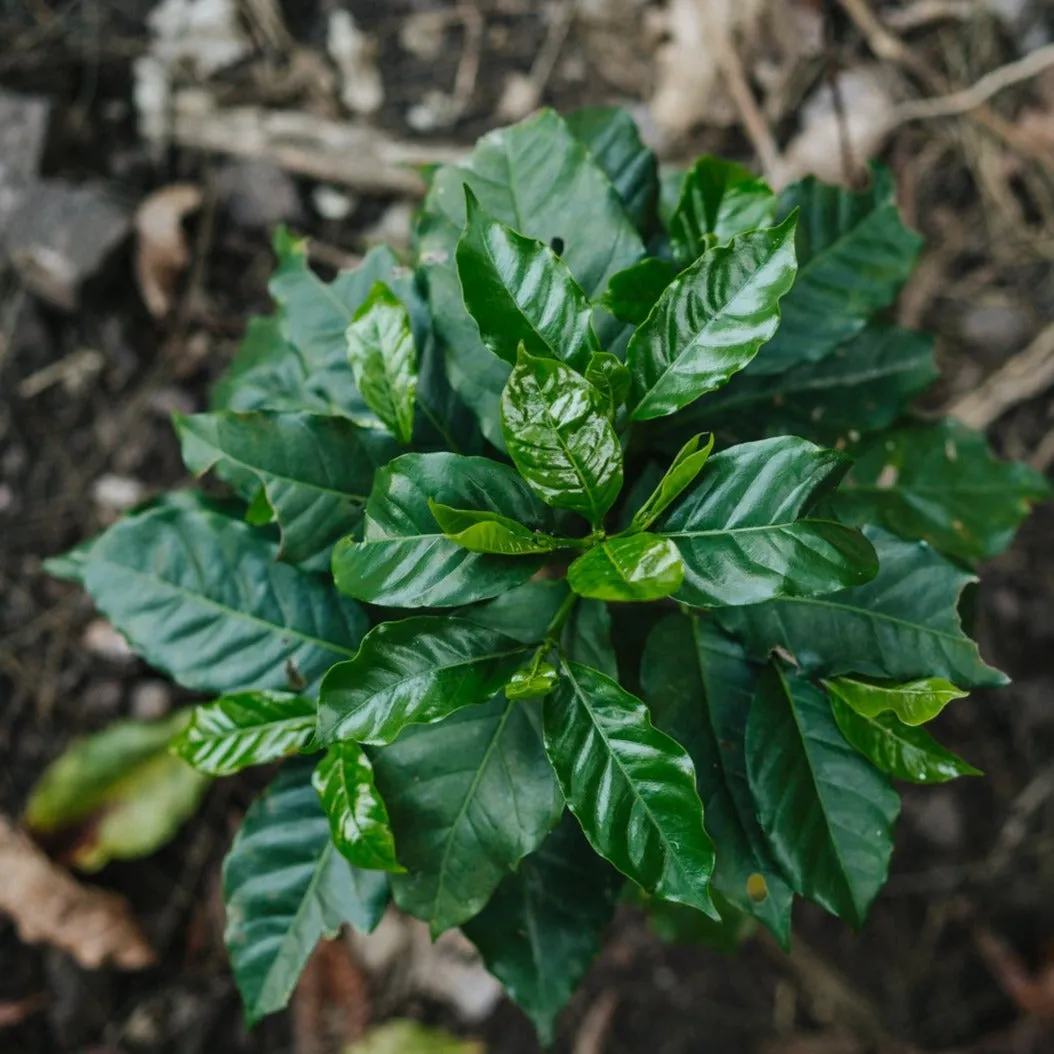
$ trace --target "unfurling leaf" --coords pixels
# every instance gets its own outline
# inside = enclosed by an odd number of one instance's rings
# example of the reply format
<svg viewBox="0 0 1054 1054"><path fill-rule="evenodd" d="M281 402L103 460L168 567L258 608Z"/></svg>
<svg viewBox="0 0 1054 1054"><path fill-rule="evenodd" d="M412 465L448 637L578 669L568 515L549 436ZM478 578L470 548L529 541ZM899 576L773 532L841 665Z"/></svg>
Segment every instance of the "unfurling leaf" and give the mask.
<svg viewBox="0 0 1054 1054"><path fill-rule="evenodd" d="M608 601L644 601L658 599L676 593L684 581L685 569L678 548L670 539L642 532L613 538L596 546L575 560L568 569L568 582L574 592L581 596Z"/></svg>
<svg viewBox="0 0 1054 1054"><path fill-rule="evenodd" d="M865 718L874 718L884 713L892 713L906 725L917 726L934 719L950 701L965 697L968 693L943 678L921 678L903 684L871 683L845 677L823 682L830 693L837 696L856 713Z"/></svg>
<svg viewBox="0 0 1054 1054"><path fill-rule="evenodd" d="M618 357L608 352L598 352L591 356L584 371L585 379L599 391L607 403L609 417L613 417L625 402L630 390L630 376L628 370Z"/></svg>
<svg viewBox="0 0 1054 1054"><path fill-rule="evenodd" d="M645 531L694 481L701 471L713 448L714 440L712 434L707 444L700 449L702 434L693 437L683 446L653 492L632 518L630 531Z"/></svg>
<svg viewBox="0 0 1054 1054"><path fill-rule="evenodd" d="M447 538L472 552L505 555L519 555L545 553L563 547L565 540L532 530L514 520L489 511L462 510L439 504L429 499L428 507Z"/></svg>
<svg viewBox="0 0 1054 1054"><path fill-rule="evenodd" d="M559 673L556 667L545 658L545 649L539 649L529 664L516 671L505 688L506 697L511 700L537 698L544 697L555 688L559 678Z"/></svg>

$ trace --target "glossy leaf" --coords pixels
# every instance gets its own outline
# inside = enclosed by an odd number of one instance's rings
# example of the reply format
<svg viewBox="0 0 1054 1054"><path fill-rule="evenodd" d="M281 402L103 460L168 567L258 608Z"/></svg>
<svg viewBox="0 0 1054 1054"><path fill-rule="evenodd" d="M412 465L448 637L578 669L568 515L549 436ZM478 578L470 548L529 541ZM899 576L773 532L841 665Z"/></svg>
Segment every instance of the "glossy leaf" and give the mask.
<svg viewBox="0 0 1054 1054"><path fill-rule="evenodd" d="M578 599L575 604L562 633L561 646L567 657L572 661L599 671L615 681L619 678L618 664L612 637L612 621L610 611L606 603L592 599Z"/></svg>
<svg viewBox="0 0 1054 1054"><path fill-rule="evenodd" d="M848 743L880 770L900 779L916 783L942 783L965 775L981 775L980 771L938 744L924 729L903 724L893 713L880 714L874 717L865 717L857 713L837 694L832 692L829 697L832 711L838 727Z"/></svg>
<svg viewBox="0 0 1054 1054"><path fill-rule="evenodd" d="M511 468L484 458L435 453L403 455L378 472L366 509L362 541L343 539L334 549L332 565L337 588L350 597L395 607L438 607L464 604L495 596L528 580L541 566L540 558L508 557L473 553L445 536L428 507L429 499L452 508L485 510L539 530L551 528L551 514Z"/></svg>
<svg viewBox="0 0 1054 1054"><path fill-rule="evenodd" d="M618 357L608 352L599 352L591 356L584 373L586 380L603 395L606 404L609 417L613 417L625 402L630 391L630 376L628 370Z"/></svg>
<svg viewBox="0 0 1054 1054"><path fill-rule="evenodd" d="M385 284L378 282L371 289L367 298L355 314L346 331L348 358L357 385L368 406L401 443L409 444L412 439L417 381L417 356L409 314L403 303Z"/></svg>
<svg viewBox="0 0 1054 1054"><path fill-rule="evenodd" d="M567 125L576 138L583 143L616 190L628 215L639 231L646 233L655 219L659 185L657 160L654 152L642 143L639 131L631 116L623 109L616 107L586 107L570 112L565 118Z"/></svg>
<svg viewBox="0 0 1054 1054"><path fill-rule="evenodd" d="M260 486L282 532L281 558L297 564L328 548L359 521L377 468L394 457L397 448L385 434L361 428L345 418L299 413L258 412L246 414L224 413L173 416L185 464L198 477L215 468L224 478L246 474Z"/></svg>
<svg viewBox="0 0 1054 1054"><path fill-rule="evenodd" d="M434 936L469 919L481 910L507 874L540 845L563 811L560 792L542 747L537 711L533 704L510 702L500 695L484 705L464 709L431 728L412 727L374 757L376 780L391 815L400 858L409 873L393 877L393 895L402 909L429 923Z"/></svg>
<svg viewBox="0 0 1054 1054"><path fill-rule="evenodd" d="M354 654L367 626L364 612L353 602L339 597L320 579L276 560L277 547L254 530L188 497L170 501L117 523L94 543L84 573L84 582L96 605L145 660L188 688L217 695L249 688L288 689L291 668L311 687L333 663Z"/></svg>
<svg viewBox="0 0 1054 1054"><path fill-rule="evenodd" d="M440 505L429 499L429 508L446 537L472 552L511 555L533 554L550 552L561 547L564 540L543 533L534 531L511 519L491 512L455 509L445 505Z"/></svg>
<svg viewBox="0 0 1054 1054"><path fill-rule="evenodd" d="M823 682L830 694L837 697L863 718L874 718L890 712L906 725L917 726L934 719L949 702L964 697L969 694L942 678L924 678L901 684L883 684L869 683L849 678L839 678Z"/></svg>
<svg viewBox="0 0 1054 1054"><path fill-rule="evenodd" d="M704 435L698 434L687 441L678 453L655 489L633 517L630 526L630 531L644 531L693 483L705 464L713 448L715 438L711 435L706 445L699 448Z"/></svg>
<svg viewBox="0 0 1054 1054"><path fill-rule="evenodd" d="M505 695L510 700L542 698L555 688L559 678L559 673L556 667L545 658L546 649L540 648L528 664L517 670L505 688Z"/></svg>
<svg viewBox="0 0 1054 1054"><path fill-rule="evenodd" d="M345 922L366 933L376 927L388 900L388 877L384 873L358 870L349 865L331 842L329 825L311 783L311 764L300 762L284 765L262 796L250 808L223 865L223 891L227 912L225 940L249 1025L285 1006L300 974L319 939L333 937Z"/></svg>
<svg viewBox="0 0 1054 1054"><path fill-rule="evenodd" d="M809 516L809 509L837 483L849 463L844 456L791 436L735 446L710 458L698 483L656 524L656 531L676 542L686 566L686 578L676 598L695 606L739 606L779 596L805 596L827 593L871 579L877 571L873 549L861 533L832 520Z"/></svg>
<svg viewBox="0 0 1054 1054"><path fill-rule="evenodd" d="M675 593L684 581L685 569L677 547L671 540L652 534L641 532L606 540L576 559L569 567L567 577L572 590L581 596L608 601L645 601L658 599Z"/></svg>
<svg viewBox="0 0 1054 1054"><path fill-rule="evenodd" d="M779 226L741 234L724 247L712 249L674 279L630 341L626 357L633 379L631 401L634 420L646 420L672 414L722 385L753 360L759 348L775 334L780 320L780 300L793 284L796 272L794 241L796 219L792 215Z"/></svg>
<svg viewBox="0 0 1054 1054"><path fill-rule="evenodd" d="M805 362L817 362L862 331L875 312L890 305L913 268L922 241L919 235L903 226L896 207L896 187L891 171L875 164L870 187L858 193L822 183L810 176L781 192L777 215L784 216L800 209L797 232L798 279L782 306L783 319L778 332L754 368L755 373L779 373Z"/></svg>
<svg viewBox="0 0 1054 1054"><path fill-rule="evenodd" d="M717 860L712 887L739 909L763 921L785 947L790 941L792 892L774 861L756 817L756 806L747 780L745 742L746 725L757 680L757 668L748 663L741 647L711 624L695 616L669 615L649 635L642 660L641 679L646 700L657 725L686 747L693 760L699 793L705 807L706 825L716 845ZM755 895L759 882L765 896Z"/></svg>
<svg viewBox="0 0 1054 1054"><path fill-rule="evenodd" d="M169 745L186 723L190 715L184 709L159 722L118 721L102 731L73 741L45 770L31 792L25 814L26 828L39 837L60 835L73 846L66 855L70 864L83 871L96 872L113 860L134 859L148 855L169 842L186 820L194 814L211 781L168 752Z"/></svg>
<svg viewBox="0 0 1054 1054"><path fill-rule="evenodd" d="M771 666L762 673L746 725L747 772L760 824L767 835L772 853L793 889L858 927L862 925L871 904L886 879L893 847L892 828L899 811L899 797L884 777L854 751L842 737L823 692L810 683Z"/></svg>
<svg viewBox="0 0 1054 1054"><path fill-rule="evenodd" d="M391 743L407 725L434 723L463 707L486 702L500 690L526 658L527 648L515 639L466 621L439 617L418 617L376 625L366 636L356 657L333 667L322 682L319 704L319 736L326 743L344 738L375 745Z"/></svg>
<svg viewBox="0 0 1054 1054"><path fill-rule="evenodd" d="M364 1037L344 1048L344 1054L484 1054L483 1045L479 1042L454 1036L440 1029L426 1026L415 1020L395 1019L370 1028Z"/></svg>
<svg viewBox="0 0 1054 1054"><path fill-rule="evenodd" d="M553 360L533 358L521 348L518 362L503 393L501 405L502 427L508 451L524 480L543 501L554 507L578 512L597 527L617 497L623 481L622 452L601 396L594 387L567 366Z"/></svg>
<svg viewBox="0 0 1054 1054"><path fill-rule="evenodd" d="M566 599L569 591L565 580L541 579L525 583L492 600L461 609L457 614L461 617L499 632L525 644L538 644L545 638L547 630Z"/></svg>
<svg viewBox="0 0 1054 1054"><path fill-rule="evenodd" d="M613 915L621 877L592 850L571 814L567 815L537 850L523 860L517 871L505 878L481 913L463 927L466 936L477 946L489 971L502 982L511 998L528 1014L543 1045L551 1045L555 1020L569 999L600 947L602 935Z"/></svg>
<svg viewBox="0 0 1054 1054"><path fill-rule="evenodd" d="M695 786L695 773L689 756L680 745L652 725L646 706L615 682L598 671L572 662L565 664L559 686L544 702L544 744L569 805L594 849L645 890L667 900L692 906L716 917L708 889L714 865L714 848L703 826L703 811Z"/></svg>
<svg viewBox="0 0 1054 1054"><path fill-rule="evenodd" d="M950 420L928 425L911 425L879 435L850 450L855 461L836 500L836 509L851 523L877 523L905 538L926 540L946 554L967 561L989 559L1005 551L1032 503L1050 497L1050 488L1042 474L1021 463L998 461L991 456L984 436Z"/></svg>
<svg viewBox="0 0 1054 1054"><path fill-rule="evenodd" d="M185 761L200 771L218 776L233 774L248 766L273 762L307 748L314 741L317 707L315 702L289 692L258 691L231 694L195 708L189 723L172 744L172 749Z"/></svg>
<svg viewBox="0 0 1054 1054"><path fill-rule="evenodd" d="M880 529L871 527L864 529L879 557L879 573L871 582L822 597L785 597L764 604L720 612L721 623L745 641L751 653L764 659L775 647L785 650L805 673L832 676L845 673L903 681L921 677L939 676L964 687L1005 684L1007 677L983 663L976 644L963 633L958 614L960 594L975 577L948 562L923 542L903 542Z"/></svg>
<svg viewBox="0 0 1054 1054"><path fill-rule="evenodd" d="M746 231L770 225L776 210L776 199L768 185L739 164L710 156L704 156L697 160L685 176L677 205L669 221L670 249L679 266L685 267L697 260L707 249L707 235L716 236L719 243L725 243L733 237Z"/></svg>
<svg viewBox="0 0 1054 1054"><path fill-rule="evenodd" d="M353 866L368 870L399 872L403 870L397 859L394 841L385 804L376 790L372 766L365 752L355 743L347 741L333 744L315 768L312 781L327 816L334 845Z"/></svg>
<svg viewBox="0 0 1054 1054"><path fill-rule="evenodd" d="M601 299L601 304L619 320L636 326L643 324L666 289L677 276L679 269L670 261L656 257L648 257L628 268L613 275Z"/></svg>
<svg viewBox="0 0 1054 1054"><path fill-rule="evenodd" d="M457 244L456 259L465 305L478 326L483 344L496 355L514 365L521 342L533 356L562 360L582 372L591 355L601 350L591 323L592 306L567 266L549 246L520 234L485 213L471 189L466 186L466 230Z"/></svg>

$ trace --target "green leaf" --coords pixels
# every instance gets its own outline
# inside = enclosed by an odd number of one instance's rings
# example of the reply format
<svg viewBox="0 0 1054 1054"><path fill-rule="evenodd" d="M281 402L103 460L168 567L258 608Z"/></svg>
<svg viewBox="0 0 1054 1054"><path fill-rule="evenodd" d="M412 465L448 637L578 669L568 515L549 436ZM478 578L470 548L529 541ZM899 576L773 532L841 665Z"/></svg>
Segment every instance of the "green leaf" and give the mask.
<svg viewBox="0 0 1054 1054"><path fill-rule="evenodd" d="M657 160L654 152L643 144L637 127L631 116L620 107L587 107L573 111L565 117L567 125L576 138L583 143L616 190L630 219L639 231L646 234L655 220L659 185Z"/></svg>
<svg viewBox="0 0 1054 1054"><path fill-rule="evenodd" d="M378 624L367 634L355 658L333 667L322 681L319 704L319 736L326 743L342 738L375 745L390 743L409 724L431 724L464 707L486 702L501 690L526 656L527 648L518 641L465 620L425 616Z"/></svg>
<svg viewBox="0 0 1054 1054"><path fill-rule="evenodd" d="M160 722L120 721L98 733L76 740L46 768L31 792L24 817L27 828L38 837L62 834L74 844L66 856L73 867L89 872L98 871L111 861L147 856L168 842L195 811L211 781L168 753L169 744L186 723L190 714L185 709Z"/></svg>
<svg viewBox="0 0 1054 1054"><path fill-rule="evenodd" d="M708 443L700 449L703 434L698 434L687 441L678 453L653 492L633 517L629 529L633 532L646 530L695 480L705 464L713 448L715 438L711 435Z"/></svg>
<svg viewBox="0 0 1054 1054"><path fill-rule="evenodd" d="M483 1045L476 1041L455 1037L439 1029L428 1027L416 1021L408 1020L393 1020L371 1028L364 1037L345 1048L344 1054L484 1054Z"/></svg>
<svg viewBox="0 0 1054 1054"><path fill-rule="evenodd" d="M332 744L315 769L312 782L327 815L334 845L354 867L370 870L400 872L404 870L396 858L396 850L385 804L376 790L371 762L361 747L351 741Z"/></svg>
<svg viewBox="0 0 1054 1054"><path fill-rule="evenodd" d="M605 411L604 399L596 389L569 367L553 360L534 358L521 348L518 362L503 393L501 405L502 427L508 451L523 478L535 493L551 506L576 511L597 527L617 497L623 481L622 454L618 438Z"/></svg>
<svg viewBox="0 0 1054 1054"><path fill-rule="evenodd" d="M90 552L96 540L94 537L82 541L64 553L47 558L42 561L43 570L53 577L74 582L83 585L83 575L88 562Z"/></svg>
<svg viewBox="0 0 1054 1054"><path fill-rule="evenodd" d="M651 313L630 339L626 358L633 378L631 402L634 420L647 420L675 413L709 391L718 388L753 360L761 345L772 337L780 323L780 300L793 285L796 272L794 241L796 217L790 216L780 226L744 233L732 239L728 246L712 249L679 275L662 294Z"/></svg>
<svg viewBox="0 0 1054 1054"><path fill-rule="evenodd" d="M786 216L799 208L797 243L799 277L782 306L783 319L778 332L755 367L754 373L781 373L801 363L818 361L863 330L875 312L891 304L912 270L922 242L921 236L903 226L897 210L895 181L891 172L883 166L873 165L871 187L859 192L823 184L811 176L789 187L780 195L777 215Z"/></svg>
<svg viewBox="0 0 1054 1054"><path fill-rule="evenodd" d="M567 597L569 591L565 580L547 579L527 582L492 600L465 608L457 612L459 616L504 634L526 644L538 644L545 638L548 629Z"/></svg>
<svg viewBox="0 0 1054 1054"><path fill-rule="evenodd" d="M555 1020L569 999L599 949L603 933L613 914L621 877L592 850L574 819L568 813L537 850L523 860L517 872L505 878L481 913L463 927L466 936L477 946L489 971L502 982L511 998L528 1014L544 1046L551 1045Z"/></svg>
<svg viewBox="0 0 1054 1054"><path fill-rule="evenodd" d="M772 852L793 889L859 928L886 878L893 847L892 828L899 811L899 798L885 778L847 744L840 733L822 690L773 666L762 673L746 726L747 771L760 823L768 838Z"/></svg>
<svg viewBox="0 0 1054 1054"><path fill-rule="evenodd" d="M398 449L386 435L359 427L346 418L297 413L254 412L174 415L175 427L180 437L184 462L197 477L214 468L225 478L246 474L260 486L282 532L281 557L293 563L301 563L318 553L327 551L340 536L349 532L360 519L377 468L393 458Z"/></svg>
<svg viewBox="0 0 1054 1054"><path fill-rule="evenodd" d="M246 689L283 689L289 687L289 670L294 670L311 687L333 663L354 654L367 627L366 617L357 604L339 597L320 579L276 560L278 548L251 527L228 518L189 497L181 497L119 522L94 542L84 573L84 582L96 605L145 660L188 688L215 695Z"/></svg>
<svg viewBox="0 0 1054 1054"><path fill-rule="evenodd" d="M601 601L590 599L580 599L575 604L562 633L561 646L567 657L572 661L599 671L613 680L619 680L617 660L612 638L612 621L608 605Z"/></svg>
<svg viewBox="0 0 1054 1054"><path fill-rule="evenodd" d="M429 500L428 507L446 537L472 552L508 555L534 554L550 552L576 540L555 538L542 532L536 532L509 518L490 512L455 509Z"/></svg>
<svg viewBox="0 0 1054 1054"><path fill-rule="evenodd" d="M658 599L675 593L684 581L685 569L677 547L671 540L647 533L639 533L608 539L576 559L569 567L567 577L572 590L581 596L610 601L645 601Z"/></svg>
<svg viewBox="0 0 1054 1054"><path fill-rule="evenodd" d="M1006 684L1006 676L982 663L976 644L963 633L957 612L962 590L977 579L941 557L924 542L904 542L879 529L869 527L864 532L877 550L880 572L871 582L823 597L785 597L764 604L719 612L722 625L745 641L752 654L763 658L778 647L791 656L804 673L831 676L846 673L903 681L921 677L939 676L965 687Z"/></svg>
<svg viewBox="0 0 1054 1054"><path fill-rule="evenodd" d="M592 306L565 263L549 246L520 234L486 214L471 189L466 185L466 230L457 244L456 259L465 305L478 326L483 344L494 354L514 365L521 342L532 355L560 360L580 371L600 346L591 324Z"/></svg>
<svg viewBox="0 0 1054 1054"><path fill-rule="evenodd" d="M600 302L613 315L623 322L637 326L643 324L666 289L677 276L678 268L667 260L655 257L649 257L612 276Z"/></svg>
<svg viewBox="0 0 1054 1054"><path fill-rule="evenodd" d="M658 524L656 530L676 543L686 566L686 579L676 598L694 606L739 606L781 596L805 596L826 593L871 579L877 570L872 546L860 532L831 520L809 517L809 508L835 485L849 464L845 456L793 437L781 437L733 447L709 458L702 478Z"/></svg>
<svg viewBox="0 0 1054 1054"><path fill-rule="evenodd" d="M839 729L849 744L880 770L900 779L920 784L945 782L962 776L982 774L961 758L942 747L923 729L902 723L894 714L887 713L867 718L857 713L836 692L830 692L830 705Z"/></svg>
<svg viewBox="0 0 1054 1054"><path fill-rule="evenodd" d="M429 509L428 501L458 509L476 507L543 531L552 527L551 515L512 468L484 458L435 453L404 455L377 472L366 510L362 542L347 538L336 544L331 565L338 590L359 599L395 607L438 607L464 604L498 595L527 581L541 566L540 558L499 556L473 553L445 535Z"/></svg>
<svg viewBox="0 0 1054 1054"><path fill-rule="evenodd" d="M317 703L289 692L257 691L226 695L215 701L195 708L189 723L172 744L173 751L198 770L215 776L230 775L248 766L269 763L303 750L314 741Z"/></svg>
<svg viewBox="0 0 1054 1054"><path fill-rule="evenodd" d="M949 702L967 696L968 692L962 690L943 678L932 677L920 679L897 685L868 683L849 678L840 678L823 682L829 693L839 699L862 717L871 719L889 711L906 725L915 726L921 725L935 718Z"/></svg>
<svg viewBox="0 0 1054 1054"><path fill-rule="evenodd" d="M735 955L756 929L756 923L751 916L728 903L715 889L712 896L721 915L719 922L693 908L661 901L649 901L645 905L651 930L663 943L697 946L707 948L726 956Z"/></svg>
<svg viewBox="0 0 1054 1054"><path fill-rule="evenodd" d="M429 923L434 936L469 919L482 909L506 875L541 844L562 813L562 798L543 750L536 707L499 696L484 705L461 710L436 726L408 728L395 742L374 756L377 784L389 808L401 860L409 873L392 878L393 895L402 909Z"/></svg>
<svg viewBox="0 0 1054 1054"><path fill-rule="evenodd" d="M707 889L714 865L714 848L703 826L703 810L695 786L695 774L690 758L681 746L653 726L644 704L602 673L573 662L564 664L560 684L544 703L544 744L569 806L595 850L645 890L665 899L691 906L717 917Z"/></svg>
<svg viewBox="0 0 1054 1054"><path fill-rule="evenodd" d="M334 936L346 921L365 933L377 926L388 899L388 876L382 872L360 871L350 866L331 842L329 825L311 781L312 764L302 761L284 765L267 789L250 808L223 865L223 892L227 911L226 942L236 982L244 1002L247 1022L251 1025L286 1005L300 974L319 939Z"/></svg>
<svg viewBox="0 0 1054 1054"><path fill-rule="evenodd" d="M368 406L401 443L409 444L412 438L417 380L417 355L408 311L402 302L384 283L378 282L374 286L346 329L348 359L358 387Z"/></svg>
<svg viewBox="0 0 1054 1054"><path fill-rule="evenodd" d="M924 539L946 554L967 561L987 560L1005 551L1032 503L1050 497L1050 488L1043 475L1025 464L994 460L983 435L951 419L928 425L910 425L875 437L850 450L855 462L836 498L836 510L851 523L877 523L907 539Z"/></svg>
<svg viewBox="0 0 1054 1054"><path fill-rule="evenodd" d="M744 232L772 224L777 202L770 187L741 165L711 156L700 157L685 176L676 208L669 222L671 252L680 267L685 267L697 260L706 250L707 235L714 235L721 244Z"/></svg>
<svg viewBox="0 0 1054 1054"><path fill-rule="evenodd" d="M671 615L655 626L649 636L642 659L641 680L646 701L658 726L686 747L693 760L700 796L704 803L707 828L715 842L717 859L712 888L740 909L760 919L785 947L790 941L792 892L776 866L757 820L754 800L747 780L745 742L746 725L757 680L757 669L748 663L741 647L712 625L695 616ZM766 895L757 897L759 887Z"/></svg>
<svg viewBox="0 0 1054 1054"><path fill-rule="evenodd" d="M529 663L517 670L505 688L505 695L510 700L538 698L546 696L557 684L559 673L555 666L545 658L548 648L539 648Z"/></svg>
<svg viewBox="0 0 1054 1054"><path fill-rule="evenodd" d="M599 352L591 356L584 373L585 379L601 393L605 400L608 410L608 416L612 418L628 397L630 386L630 376L628 370L618 357L608 352Z"/></svg>

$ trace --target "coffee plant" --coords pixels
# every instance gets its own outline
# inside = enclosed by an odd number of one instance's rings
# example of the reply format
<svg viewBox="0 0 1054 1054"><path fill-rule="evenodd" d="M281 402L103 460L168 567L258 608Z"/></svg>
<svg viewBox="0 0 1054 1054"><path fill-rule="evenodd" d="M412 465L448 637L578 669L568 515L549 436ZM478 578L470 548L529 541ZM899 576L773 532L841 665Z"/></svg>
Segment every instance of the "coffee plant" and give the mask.
<svg viewBox="0 0 1054 1054"><path fill-rule="evenodd" d="M308 268L305 243L277 233L272 315L254 319L207 412L174 418L189 472L219 478L227 490L165 494L48 566L83 583L99 608L145 660L209 700L181 720L173 751L210 777L283 761L232 844L224 869L228 948L250 1022L284 1006L315 943L345 924L371 931L390 900L438 933L460 926L545 1040L593 956L620 897L644 906L664 932L741 933L756 921L788 945L794 896L810 899L858 928L887 877L899 800L894 781L937 783L977 772L922 727L970 689L1004 684L962 628L958 609L974 564L1002 552L1045 481L1027 467L993 460L983 438L953 420L920 419L910 407L936 376L929 337L897 327L888 310L915 263L921 240L899 220L891 174L879 166L858 193L806 179L777 194L739 165L705 156L687 171L662 175L625 112L594 108L563 118L550 111L484 137L462 163L431 170L408 264L382 246L327 283Z"/></svg>

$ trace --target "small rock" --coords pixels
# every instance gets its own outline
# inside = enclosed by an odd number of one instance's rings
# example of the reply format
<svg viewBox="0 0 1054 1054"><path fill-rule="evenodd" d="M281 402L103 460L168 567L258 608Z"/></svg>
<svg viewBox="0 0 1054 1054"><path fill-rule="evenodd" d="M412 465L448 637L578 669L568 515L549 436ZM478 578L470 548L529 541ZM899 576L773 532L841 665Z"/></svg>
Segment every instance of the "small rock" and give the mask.
<svg viewBox="0 0 1054 1054"><path fill-rule="evenodd" d="M144 501L149 492L147 486L139 480L129 477L112 474L104 474L93 483L91 492L93 500L103 511L121 513Z"/></svg>
<svg viewBox="0 0 1054 1054"><path fill-rule="evenodd" d="M123 636L109 623L103 619L94 619L86 628L81 642L86 650L99 657L115 663L127 664L135 660L135 654Z"/></svg>
<svg viewBox="0 0 1054 1054"><path fill-rule="evenodd" d="M497 109L498 116L503 120L516 121L524 117L537 107L540 100L539 86L529 76L516 72L508 75Z"/></svg>
<svg viewBox="0 0 1054 1054"><path fill-rule="evenodd" d="M312 191L311 197L314 208L323 219L334 221L341 221L347 218L357 206L358 202L353 196L328 184L319 184Z"/></svg>
<svg viewBox="0 0 1054 1054"><path fill-rule="evenodd" d="M234 161L223 166L216 180L216 189L232 220L236 225L248 229L270 228L281 223L299 223L303 218L303 210L295 182L285 171L276 165L261 161Z"/></svg>
<svg viewBox="0 0 1054 1054"><path fill-rule="evenodd" d="M461 113L460 107L453 97L441 91L433 89L426 92L422 100L407 111L406 118L407 124L417 132L426 133L453 126L459 118Z"/></svg>
<svg viewBox="0 0 1054 1054"><path fill-rule="evenodd" d="M131 715L138 720L156 720L168 714L172 705L172 690L166 682L158 680L148 680L137 683L132 690L130 700Z"/></svg>

